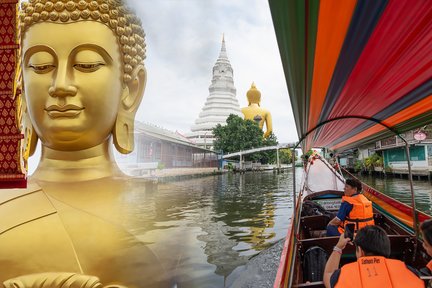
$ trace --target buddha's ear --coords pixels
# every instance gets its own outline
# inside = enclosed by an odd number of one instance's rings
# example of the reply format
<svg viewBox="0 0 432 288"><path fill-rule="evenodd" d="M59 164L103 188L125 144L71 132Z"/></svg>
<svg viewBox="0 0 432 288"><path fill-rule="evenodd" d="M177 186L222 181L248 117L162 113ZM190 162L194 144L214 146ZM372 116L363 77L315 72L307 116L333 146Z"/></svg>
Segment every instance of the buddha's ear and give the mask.
<svg viewBox="0 0 432 288"><path fill-rule="evenodd" d="M116 149L123 154L127 154L133 151L134 147L134 121L136 113L142 100L146 84L147 76L146 70L143 65L138 65L131 74L132 80L128 81L124 86L116 122L113 130L114 142Z"/></svg>
<svg viewBox="0 0 432 288"><path fill-rule="evenodd" d="M31 122L28 112L24 88L22 90L22 94L19 96L21 101L20 108L22 112L21 117L21 131L24 135L24 140L20 143L22 143L22 148L21 146L23 156L25 161L27 161L29 157L33 155L36 149L37 144L38 140L38 137Z"/></svg>
<svg viewBox="0 0 432 288"><path fill-rule="evenodd" d="M146 85L147 77L147 73L145 68L143 65L139 65L132 71L131 76L132 80L127 82L123 92L122 99L122 108L129 112L131 112L135 114L142 100L144 92Z"/></svg>

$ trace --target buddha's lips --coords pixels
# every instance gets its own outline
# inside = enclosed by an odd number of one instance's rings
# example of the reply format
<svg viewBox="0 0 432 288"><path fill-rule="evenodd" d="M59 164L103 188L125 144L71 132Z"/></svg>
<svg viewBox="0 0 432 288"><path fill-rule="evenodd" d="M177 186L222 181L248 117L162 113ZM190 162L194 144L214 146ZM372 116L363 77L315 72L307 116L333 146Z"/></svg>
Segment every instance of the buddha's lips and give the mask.
<svg viewBox="0 0 432 288"><path fill-rule="evenodd" d="M69 104L64 106L52 105L50 106L45 109L50 117L53 118L73 118L79 115L84 108L80 107L75 105Z"/></svg>
<svg viewBox="0 0 432 288"><path fill-rule="evenodd" d="M84 109L85 108L81 107L71 104L66 104L68 105L61 106L55 105L51 105L44 109L48 112L56 111L57 112L65 112L71 110L79 110L79 111Z"/></svg>

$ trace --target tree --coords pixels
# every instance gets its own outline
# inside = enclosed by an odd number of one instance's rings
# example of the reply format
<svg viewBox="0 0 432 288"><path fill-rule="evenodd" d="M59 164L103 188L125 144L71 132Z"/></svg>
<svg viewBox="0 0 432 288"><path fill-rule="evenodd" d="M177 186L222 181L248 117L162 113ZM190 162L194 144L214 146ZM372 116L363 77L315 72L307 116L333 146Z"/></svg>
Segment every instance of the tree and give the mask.
<svg viewBox="0 0 432 288"><path fill-rule="evenodd" d="M225 153L231 153L243 150L246 150L254 148L261 147L263 143L263 132L256 123L250 120L244 120L240 117L232 114L226 120L227 124L223 126L219 124L213 129L213 134L216 139L213 144L216 151L221 150Z"/></svg>
<svg viewBox="0 0 432 288"><path fill-rule="evenodd" d="M280 149L279 152L280 163L283 164L291 164L292 162L292 153L291 149Z"/></svg>
<svg viewBox="0 0 432 288"><path fill-rule="evenodd" d="M245 120L238 116L232 114L226 119L227 124L223 126L219 124L213 129L213 134L216 139L213 143L216 151L221 150L225 153L230 153L266 146L273 146L278 144L276 136L272 133L268 138L263 138L263 133L256 122L249 120ZM262 163L274 163L276 160L276 151L263 151L265 152L256 153L245 156L245 159L251 161L259 161Z"/></svg>

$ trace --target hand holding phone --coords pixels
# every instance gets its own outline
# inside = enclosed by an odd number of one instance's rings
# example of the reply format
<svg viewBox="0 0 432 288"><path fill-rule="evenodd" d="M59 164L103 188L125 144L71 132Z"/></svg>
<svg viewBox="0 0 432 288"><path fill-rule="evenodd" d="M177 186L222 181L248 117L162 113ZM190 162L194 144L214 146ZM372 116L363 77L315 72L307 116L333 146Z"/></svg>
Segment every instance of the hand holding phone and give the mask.
<svg viewBox="0 0 432 288"><path fill-rule="evenodd" d="M350 238L351 241L353 241L354 236L355 224L352 224L350 223L345 225L344 237L346 238Z"/></svg>

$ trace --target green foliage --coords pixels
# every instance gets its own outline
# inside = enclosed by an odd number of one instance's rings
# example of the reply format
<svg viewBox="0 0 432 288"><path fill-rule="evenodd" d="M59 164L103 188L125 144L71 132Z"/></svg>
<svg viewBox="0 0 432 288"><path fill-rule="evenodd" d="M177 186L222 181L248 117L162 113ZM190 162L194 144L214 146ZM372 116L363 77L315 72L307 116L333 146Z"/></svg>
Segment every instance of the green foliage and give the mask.
<svg viewBox="0 0 432 288"><path fill-rule="evenodd" d="M227 167L228 170L231 171L233 170L233 164L230 162L228 162Z"/></svg>
<svg viewBox="0 0 432 288"><path fill-rule="evenodd" d="M227 125L223 126L219 124L213 129L213 134L216 139L213 144L216 151L221 150L226 154L236 152L242 150L246 150L262 146L263 140L263 132L256 123L250 120L244 120L240 117L232 114L226 119Z"/></svg>
<svg viewBox="0 0 432 288"><path fill-rule="evenodd" d="M276 136L272 133L268 138L263 138L263 133L256 122L249 120L245 120L238 116L232 114L226 119L227 124L223 126L219 124L213 129L213 134L216 140L214 142L214 149L218 151L222 150L225 154L267 146L273 146L278 144ZM248 161L259 161L262 163L272 163L276 162L276 151L265 151L262 152L246 155L245 160Z"/></svg>
<svg viewBox="0 0 432 288"><path fill-rule="evenodd" d="M311 149L305 153L301 155L301 159L304 161L310 157L313 153L314 151Z"/></svg>
<svg viewBox="0 0 432 288"><path fill-rule="evenodd" d="M283 149L279 150L280 163L283 164L291 164L292 162L292 153L291 149Z"/></svg>
<svg viewBox="0 0 432 288"><path fill-rule="evenodd" d="M386 165L384 169L385 172L387 173L391 173L392 172L392 168L388 165Z"/></svg>
<svg viewBox="0 0 432 288"><path fill-rule="evenodd" d="M375 153L368 157L363 159L363 161L359 160L356 160L354 167L355 172L363 171L367 171L372 172L370 171L375 171L375 167L383 167L383 157L376 153Z"/></svg>
<svg viewBox="0 0 432 288"><path fill-rule="evenodd" d="M375 153L369 157L365 158L363 162L364 163L364 167L369 171L374 171L375 169L373 168L378 167L383 167L383 157L379 155L376 153Z"/></svg>
<svg viewBox="0 0 432 288"><path fill-rule="evenodd" d="M360 160L356 160L354 166L354 170L355 172L359 172L363 170L363 162Z"/></svg>

